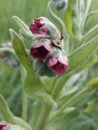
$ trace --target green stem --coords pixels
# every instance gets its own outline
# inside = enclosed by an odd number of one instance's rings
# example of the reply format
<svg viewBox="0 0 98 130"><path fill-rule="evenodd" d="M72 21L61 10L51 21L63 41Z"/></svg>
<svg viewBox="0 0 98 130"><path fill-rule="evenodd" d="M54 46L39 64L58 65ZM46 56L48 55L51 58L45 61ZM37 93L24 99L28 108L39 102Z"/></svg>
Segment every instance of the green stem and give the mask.
<svg viewBox="0 0 98 130"><path fill-rule="evenodd" d="M23 92L23 104L22 108L23 106L22 111L22 119L26 121L27 119L27 107L28 101L27 96L25 92Z"/></svg>
<svg viewBox="0 0 98 130"><path fill-rule="evenodd" d="M57 99L57 98L59 94L63 88L65 83L66 83L67 78L66 76L65 81L63 81L63 77L62 76L62 81L61 83L61 78L56 78L55 83L53 87L53 91L52 89L51 94L53 98L53 99ZM59 83L59 81L60 81L60 82Z"/></svg>
<svg viewBox="0 0 98 130"><path fill-rule="evenodd" d="M39 116L36 124L34 130L42 130L43 127L48 117L51 110L51 106L46 104L43 104L43 107L41 112Z"/></svg>
<svg viewBox="0 0 98 130"><path fill-rule="evenodd" d="M53 113L51 113L52 117L51 115L49 121L53 119L57 116L61 114L63 111L64 113L64 110L68 107L69 107L75 102L80 99L82 94L86 93L89 89L90 88L86 88L84 89L78 93L70 99L69 100L66 104L62 105L61 108Z"/></svg>
<svg viewBox="0 0 98 130"><path fill-rule="evenodd" d="M59 22L62 28L63 33L66 34L66 28L64 23L61 18L56 15L53 11L51 7L51 5L52 1L49 1L48 4L48 8L49 12L54 19Z"/></svg>

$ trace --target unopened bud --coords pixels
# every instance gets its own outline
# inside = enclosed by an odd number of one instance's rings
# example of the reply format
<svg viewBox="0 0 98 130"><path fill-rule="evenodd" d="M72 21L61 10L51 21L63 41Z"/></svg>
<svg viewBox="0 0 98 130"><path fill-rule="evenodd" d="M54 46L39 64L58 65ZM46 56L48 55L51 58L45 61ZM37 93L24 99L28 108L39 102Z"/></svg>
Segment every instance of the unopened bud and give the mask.
<svg viewBox="0 0 98 130"><path fill-rule="evenodd" d="M53 5L58 11L64 9L66 9L68 5L68 0L53 0Z"/></svg>
<svg viewBox="0 0 98 130"><path fill-rule="evenodd" d="M36 35L40 35L42 37L50 37L52 39L57 39L55 38L60 37L60 34L57 28L56 27L51 21L44 17L40 17L40 18L35 19L33 23L31 24L29 28L30 28L31 32Z"/></svg>
<svg viewBox="0 0 98 130"><path fill-rule="evenodd" d="M20 65L20 63L18 59L17 59L15 55L12 51L12 46L11 42L7 42L3 44L0 46L0 58L2 58L6 64L12 67L15 67Z"/></svg>

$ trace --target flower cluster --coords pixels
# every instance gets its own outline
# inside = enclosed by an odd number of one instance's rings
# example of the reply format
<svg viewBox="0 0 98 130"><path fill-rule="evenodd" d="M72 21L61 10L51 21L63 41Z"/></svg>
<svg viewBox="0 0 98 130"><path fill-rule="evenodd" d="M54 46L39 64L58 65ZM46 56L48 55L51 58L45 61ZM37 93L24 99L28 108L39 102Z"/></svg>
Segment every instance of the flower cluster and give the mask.
<svg viewBox="0 0 98 130"><path fill-rule="evenodd" d="M30 54L33 58L37 60L36 64L35 64L35 68L36 66L40 66L37 68L36 67L36 72L40 73L40 75L42 71L42 75L46 75L49 76L46 71L49 71L49 74L51 70L52 75L63 75L66 71L68 67L68 60L64 53L64 50L63 52L61 45L62 47L61 43L62 45L62 39L60 34L58 30L54 24L47 19L43 17L41 17L36 19L35 19L33 23L33 24L30 25L30 29L33 34L37 36L41 36L37 38L36 38L33 44L30 49ZM44 74L42 69L42 67L45 71ZM38 64L40 63L42 64L40 65L36 65ZM43 67L44 65L44 69Z"/></svg>

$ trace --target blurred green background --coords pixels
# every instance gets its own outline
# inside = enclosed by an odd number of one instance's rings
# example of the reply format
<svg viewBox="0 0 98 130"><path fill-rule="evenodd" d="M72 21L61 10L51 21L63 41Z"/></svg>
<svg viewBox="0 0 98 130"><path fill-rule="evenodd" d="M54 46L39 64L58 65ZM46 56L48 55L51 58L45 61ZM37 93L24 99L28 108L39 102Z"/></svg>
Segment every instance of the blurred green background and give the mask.
<svg viewBox="0 0 98 130"><path fill-rule="evenodd" d="M44 16L52 20L52 19L48 13L47 4L49 0L0 0L0 44L7 42L5 41L10 41L9 27L10 28L12 28L18 31L18 27L17 27L15 22L11 19L12 17L12 16L16 15L22 19L27 25L30 25L33 19L42 16ZM16 115L20 116L22 104L22 86L20 76L20 70L18 66L18 68L14 68L10 67L4 63L2 59L0 59L0 94L4 95L4 96L7 100L10 108L13 112ZM94 130L93 127L89 127L91 123L95 126L97 120L98 110L97 112L98 107L91 113L88 115L83 114L81 119L78 117L77 119L73 120L71 126L69 124L68 130L79 130L82 128L81 130ZM97 23L98 23L98 16L95 16L90 22L87 27L87 30ZM98 9L98 0L92 0L91 9L91 10L95 10ZM74 123L78 121L80 126L77 125L77 129L74 127ZM82 127L83 124L85 127L85 122L87 121L86 126L88 122L88 128ZM59 12L58 15L62 16ZM96 130L98 129L97 127Z"/></svg>

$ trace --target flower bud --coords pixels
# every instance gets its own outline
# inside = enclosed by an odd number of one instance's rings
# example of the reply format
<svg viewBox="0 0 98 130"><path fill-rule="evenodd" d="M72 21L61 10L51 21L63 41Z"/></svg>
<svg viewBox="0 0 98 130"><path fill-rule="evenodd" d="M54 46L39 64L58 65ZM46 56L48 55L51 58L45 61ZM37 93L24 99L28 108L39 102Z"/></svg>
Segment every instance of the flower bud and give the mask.
<svg viewBox="0 0 98 130"><path fill-rule="evenodd" d="M37 39L33 45L31 47L30 52L31 56L32 56L37 59L42 60L44 60L50 57L51 55L51 49L52 51L51 45L51 41L48 39L44 39L46 38L42 39Z"/></svg>
<svg viewBox="0 0 98 130"><path fill-rule="evenodd" d="M41 76L45 76L52 77L56 75L56 74L49 69L46 63L47 62L44 62L40 60L34 60L33 69L34 67L35 72L39 74Z"/></svg>
<svg viewBox="0 0 98 130"><path fill-rule="evenodd" d="M54 73L58 75L62 75L67 71L68 65L68 60L66 56L60 56L58 57L51 57L48 62L48 66Z"/></svg>
<svg viewBox="0 0 98 130"><path fill-rule="evenodd" d="M45 26L44 21L45 21L43 17L41 17L36 19L35 19L33 24L30 25L30 29L33 34L41 34L47 36L49 33L49 31L47 27Z"/></svg>
<svg viewBox="0 0 98 130"><path fill-rule="evenodd" d="M60 37L60 34L58 30L54 24L46 18L45 17L42 17L35 19L33 23L34 24L29 25L31 26L29 27L32 33L35 34L39 35L39 34L43 37L49 37L53 39L57 39L55 38Z"/></svg>
<svg viewBox="0 0 98 130"><path fill-rule="evenodd" d="M68 0L53 0L53 6L58 10L66 9L68 5Z"/></svg>
<svg viewBox="0 0 98 130"><path fill-rule="evenodd" d="M7 130L7 123L5 122L0 122L0 130Z"/></svg>
<svg viewBox="0 0 98 130"><path fill-rule="evenodd" d="M0 46L0 58L2 58L6 64L12 67L20 66L19 65L20 63L12 51L12 46L11 42L7 42L3 44Z"/></svg>

